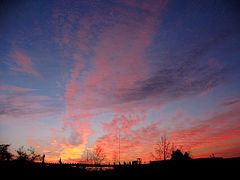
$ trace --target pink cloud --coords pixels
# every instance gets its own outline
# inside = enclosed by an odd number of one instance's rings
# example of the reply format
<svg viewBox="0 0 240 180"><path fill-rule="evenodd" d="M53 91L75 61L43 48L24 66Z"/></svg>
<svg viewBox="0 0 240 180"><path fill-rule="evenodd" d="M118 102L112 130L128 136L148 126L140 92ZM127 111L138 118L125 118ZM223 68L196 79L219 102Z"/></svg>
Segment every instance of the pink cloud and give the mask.
<svg viewBox="0 0 240 180"><path fill-rule="evenodd" d="M129 117L128 117L124 115L119 116L121 117L117 117L113 118L111 122L110 123L100 122L103 126L103 130L107 132L115 132L119 130L123 132L124 131L126 131L132 128L132 127L145 120L145 116L141 117L139 115L133 116L134 115L129 115Z"/></svg>
<svg viewBox="0 0 240 180"><path fill-rule="evenodd" d="M113 113L113 119L109 122L101 122L101 123L106 134L97 140L96 144L101 144L111 155L117 152L118 136L117 132L119 128L121 132L121 149L122 159L127 158L130 153L134 155L129 159L134 159L142 153L146 158L152 150L153 142L161 135L156 123L143 128L135 128L144 120L140 117L147 108L140 103L128 102L126 99L122 100L122 96L128 88L132 87L138 82L148 78L151 72L148 62L146 60L146 50L150 46L154 36L156 19L155 13L163 7L163 3L156 1L149 3L139 3L136 1L126 1L125 4L134 8L150 12L149 16L140 16L134 12L118 7L112 9L119 17L119 22L114 22L109 18L100 17L94 13L87 17L79 18L75 15L69 12L66 22L62 26L57 28L56 41L70 48L75 47L77 52L71 55L75 61L75 65L71 72L71 79L66 86L66 93L65 97L66 111L62 119L64 124L64 129L71 128L71 134L69 139L61 143L62 153L64 157L71 156L69 147L73 149L81 147L81 151L78 158L81 158L82 150L88 146L88 140L93 131L91 125L91 121L94 113L104 111ZM190 140L188 145L196 149L203 146L205 138L212 137L211 131L216 131L216 129L203 123L199 125L194 121L190 121L183 112L179 111L176 116L171 119L171 123L177 123L178 130L170 129L172 137L177 139L175 143L186 144L184 140ZM105 24L109 24L99 34L94 45L91 45L91 40L94 36L92 32L96 22ZM187 129L177 121L180 117L185 118L184 122L190 122L191 128ZM94 51L94 55L87 59L83 57L82 52L88 55L90 51ZM76 26L79 21L82 25L81 28L72 32L74 23ZM123 114L128 112L137 116L132 118ZM55 10L54 16L58 17L61 16L61 12ZM192 81L190 77L186 82L187 85L191 85ZM221 119L219 116L216 124L220 123ZM159 100L150 99L151 103ZM220 139L215 136L216 143ZM92 66L86 70L86 65ZM210 120L214 126L214 119Z"/></svg>
<svg viewBox="0 0 240 180"><path fill-rule="evenodd" d="M147 2L131 1L118 1L125 4L111 9L118 18L105 17L94 12L80 18L75 11L61 12L60 8L53 11L53 16L58 22L56 26L56 40L62 51L63 55L74 60L74 67L69 71L70 79L66 85L65 103L66 109L62 117L63 126L61 130L51 129L55 136L47 142L51 147L43 148L41 152L47 152L46 148L56 152L51 155L52 160L56 160L60 157L64 160L78 160L83 157L84 150L90 145L89 138L94 133L92 122L94 116L103 112L112 112L113 118L109 121L96 122L103 127L104 134L98 138L94 146L100 144L106 153L109 160L113 160L117 154L119 142L121 147L120 151L122 160L134 160L138 157L142 157L146 161L151 159L150 155L153 150L154 143L158 141L162 133L168 131L172 140L177 144L191 148L196 156L204 155L213 151L221 152L220 144L233 145L235 140L239 137L239 106L225 112L217 112L209 118L192 120L187 113L180 109L176 113L169 121L173 128L169 127L164 130L159 127L160 122L146 122L146 112L150 103L156 105L155 109L160 110L165 109L159 101L169 96L175 97L176 90L180 89L180 96L176 96L175 100L182 96L182 89L187 91L194 83L193 75L200 72L193 69L184 82L184 87L173 83L173 89L169 89L168 81L164 81L164 77L175 75L179 67L173 69L172 73L155 76L155 81L142 87L133 89L133 93L147 89L154 90L154 85L159 83L155 90L161 92L159 97L151 97L142 103L137 96L124 96L129 90L145 80L151 79L151 68L146 59L146 51L151 44L155 34L155 24L159 24L159 13L166 4L162 1L151 1ZM36 76L40 76L30 58L17 51L12 56L16 61L14 65L9 65L10 69L20 72L24 72ZM12 104L17 106L34 107L43 107L34 101L34 97L29 96L27 100L17 97L12 99ZM209 59L209 67L220 68L215 59ZM31 89L21 89L4 87L9 90L22 91L28 91ZM210 90L216 85L202 84L207 87L204 91ZM181 75L168 80L179 82ZM60 139L60 135L67 131L68 137ZM36 100L48 100L48 98L39 96ZM133 98L130 103L126 97ZM191 68L183 68L184 72ZM235 104L238 100L228 103ZM146 123L144 127L140 123ZM235 144L235 150L239 147ZM131 7L124 9L127 5ZM34 144L30 139L28 142ZM196 89L201 88L196 85ZM174 90L170 94L169 90Z"/></svg>
<svg viewBox="0 0 240 180"><path fill-rule="evenodd" d="M114 131L111 131L105 135L101 137L96 141L95 145L101 145L103 149L107 156L106 157L108 161L114 161L113 154L117 155L117 159L116 159L118 162L119 150L119 142L120 144L120 155L121 161L129 161L136 160L136 158L140 157L144 159L144 161L149 161L151 157L151 153L153 149L154 143L155 142L159 139L160 133L159 128L158 130L157 124L152 124L148 126L135 129L133 128L138 126L138 124L137 124L131 128L129 127L127 131L123 130L112 132Z"/></svg>
<svg viewBox="0 0 240 180"><path fill-rule="evenodd" d="M36 70L32 61L29 57L22 53L18 51L16 51L11 54L11 55L15 61L15 64L6 63L9 65L9 66L11 70L15 71L22 72L26 73L31 74L37 77L41 77L41 76Z"/></svg>
<svg viewBox="0 0 240 180"><path fill-rule="evenodd" d="M55 98L50 97L46 96L37 96L31 95L25 92L31 91L28 89L21 89L14 87L4 87L4 89L9 89L10 88L11 92L10 94L1 94L0 97L1 106L0 121L3 123L7 123L11 124L15 122L15 121L19 123L24 122L27 120L33 121L41 119L45 119L54 116L56 116L56 112L58 112L58 114L61 107L57 105L56 104L57 99Z"/></svg>
<svg viewBox="0 0 240 180"><path fill-rule="evenodd" d="M240 132L239 130L240 126L239 120L240 110L239 106L235 106L234 108L225 112L219 113L214 113L209 119L196 121L191 123L191 127L186 129L182 128L171 132L171 137L176 144L181 144L187 148L191 149L192 152L195 157L199 157L206 156L206 154L210 155L211 153L215 153L219 152L223 153L225 148L225 144L231 147L231 143L234 143L235 140L239 140ZM226 156L231 158L231 152Z"/></svg>
<svg viewBox="0 0 240 180"><path fill-rule="evenodd" d="M120 145L120 155L121 161L129 161L136 160L136 158L140 157L144 159L144 161L149 161L151 158L151 153L153 149L154 142L157 142L160 136L161 132L158 127L160 122L151 123L148 125L141 126L141 123L146 123L145 115L139 116L138 114L132 115L134 114L129 114L128 116L124 116L116 117L111 121L107 123L102 122L103 128L105 135L99 137L94 145L101 145L103 149L106 154L107 161L118 161L119 155L119 143Z"/></svg>
<svg viewBox="0 0 240 180"><path fill-rule="evenodd" d="M146 50L151 44L154 34L154 24L156 20L154 13L158 13L156 9L161 9L161 3L151 3L151 5L143 4L141 7L135 6L141 10L149 10L152 14L146 17L141 15L141 21L136 21L139 15L127 9L116 7L113 9L119 17L119 23L94 13L86 17L80 19L70 12L61 26L57 27L56 42L61 43L70 48L75 47L77 53L72 54L75 64L71 71L71 79L66 86L66 93L65 97L66 111L62 119L64 124L64 129L71 128L71 134L68 141L65 142L64 148L81 146L82 148L86 148L88 144L88 140L93 131L91 125L91 121L95 113L108 112L114 112L114 117L111 123L102 122L103 128L108 131L113 125L115 129L121 126L121 132L126 132L140 122L145 119L141 116L144 112L145 108L137 106L135 107L130 103L121 104L119 101L124 90L139 81L146 78L149 74L149 66L145 58L146 54ZM93 25L100 23L111 25L105 26L97 38L98 40L95 45L90 45L93 37ZM81 23L81 28L72 32L73 24ZM84 58L83 54L89 55L89 51L93 51L95 55L88 59ZM54 11L54 16L57 20L61 15L57 8ZM127 111L137 116L134 117L128 117L122 114ZM131 141L122 139L125 146L131 147ZM86 70L85 69L86 65L92 66ZM109 137L115 136L109 132ZM81 152L78 157L81 158ZM78 38L72 38L73 36Z"/></svg>
<svg viewBox="0 0 240 180"><path fill-rule="evenodd" d="M0 90L12 92L25 92L32 91L36 91L37 89L24 88L10 85L0 85Z"/></svg>
<svg viewBox="0 0 240 180"><path fill-rule="evenodd" d="M129 1L127 0L123 0L125 1L121 1L119 2L123 2L127 4L128 6L143 10L146 10L150 12L155 12L159 10L159 6L164 7L167 3L167 1L161 1L163 0L158 1L152 0L146 2L142 1L140 2L136 0Z"/></svg>
<svg viewBox="0 0 240 180"><path fill-rule="evenodd" d="M141 122L145 122L144 118L138 120L137 116L124 116L116 117L108 123L102 122L103 129L106 134L98 139L95 143L101 145L106 153L108 160L113 161L115 158L118 162L119 146L120 141L120 153L122 162L123 161L133 160L140 156L145 161L153 160L151 154L154 150L154 146L163 134L167 134L169 140L174 143L176 147L180 148L184 151L190 151L193 158L204 157L209 157L209 155L213 153L217 156L229 157L236 156L239 149L240 126L239 119L240 111L239 106L235 106L234 108L226 111L209 114L208 119L202 119L190 117L186 111L178 110L173 118L170 118L170 126L174 126L174 128L160 127L161 121L159 120L144 127L139 126Z"/></svg>

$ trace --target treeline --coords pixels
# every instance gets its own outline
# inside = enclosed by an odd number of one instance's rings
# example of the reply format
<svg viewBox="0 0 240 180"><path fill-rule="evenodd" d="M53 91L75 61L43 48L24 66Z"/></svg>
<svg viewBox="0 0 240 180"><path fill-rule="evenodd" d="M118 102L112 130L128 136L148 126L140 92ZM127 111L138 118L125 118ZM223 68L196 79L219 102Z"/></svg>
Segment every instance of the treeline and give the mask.
<svg viewBox="0 0 240 180"><path fill-rule="evenodd" d="M26 149L24 146L21 146L21 147L17 149L12 152L9 150L10 144L1 144L0 147L0 161L24 161L31 162L38 161L42 161L42 157L41 155L36 153L35 149L31 147Z"/></svg>
<svg viewBox="0 0 240 180"><path fill-rule="evenodd" d="M31 147L30 148L26 148L23 146L17 149L12 152L9 149L10 145L8 144L1 144L0 147L0 161L21 161L32 162L39 161L43 163L44 163L44 161L45 155L41 156L40 154L36 153L35 149ZM178 149L174 150L173 149L171 155L168 150L168 153L167 151L166 144L169 144L165 142L164 141L163 146L159 146L159 149L155 149L160 157L160 153L159 150L164 156L164 160L166 160L165 158L166 154L169 154L170 158L168 159L173 160L189 160L192 158L188 155L190 154L186 152L184 154ZM105 155L104 155L100 146L97 146L92 153L89 152L89 163L96 164L100 164L104 159ZM136 164L141 164L141 160L137 162Z"/></svg>
<svg viewBox="0 0 240 180"><path fill-rule="evenodd" d="M152 148L155 150L151 153L152 157L155 161L168 160L182 160L191 159L189 153L189 152L182 153L181 148L177 148L174 144L173 142L169 141L167 137L166 136L162 136L159 142ZM30 162L39 161L44 163L45 159L45 154L41 155L37 153L36 152L34 148L30 147L31 148L26 148L23 146L15 150L10 150L10 144L0 144L0 161L10 161L14 160L19 161L26 161ZM97 145L94 149L87 149L87 153L86 162L90 164L101 164L105 159L106 155L101 145ZM138 162L134 162L138 164L141 160L140 156ZM60 156L59 163L62 164L61 158ZM121 163L116 160L115 159L114 163Z"/></svg>

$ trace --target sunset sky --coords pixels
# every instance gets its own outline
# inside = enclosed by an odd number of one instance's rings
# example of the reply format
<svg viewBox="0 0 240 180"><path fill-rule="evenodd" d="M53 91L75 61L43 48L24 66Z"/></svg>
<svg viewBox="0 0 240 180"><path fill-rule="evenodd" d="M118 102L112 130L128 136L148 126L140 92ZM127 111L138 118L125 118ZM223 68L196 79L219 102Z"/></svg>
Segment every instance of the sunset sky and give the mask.
<svg viewBox="0 0 240 180"><path fill-rule="evenodd" d="M106 161L111 162L119 157L119 135L121 161L127 161L134 160L139 157L146 161L154 160L152 155L156 143L160 141L161 136L167 136L169 141L174 142L175 146L189 152L193 158L206 157L214 153L215 156L228 157L240 156L240 5L239 1L227 0L223 1L173 0L168 1L154 0L143 1L139 0L29 0L0 0L0 143L9 143L13 149L21 146L34 147L38 153L46 155L46 161L56 162L61 156L62 162L78 162L86 158L86 151L100 144L106 155Z"/></svg>

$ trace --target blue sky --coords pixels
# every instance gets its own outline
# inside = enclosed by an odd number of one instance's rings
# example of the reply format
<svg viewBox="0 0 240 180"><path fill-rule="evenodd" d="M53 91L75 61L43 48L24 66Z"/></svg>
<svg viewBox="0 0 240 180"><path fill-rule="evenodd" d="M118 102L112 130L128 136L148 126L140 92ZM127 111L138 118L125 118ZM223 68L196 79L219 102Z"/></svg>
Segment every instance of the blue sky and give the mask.
<svg viewBox="0 0 240 180"><path fill-rule="evenodd" d="M184 147L196 157L200 157L215 153L220 156L230 157L239 155L239 121L240 85L238 80L240 76L239 65L240 30L239 21L239 1L159 1L155 0L147 1L99 1L95 0L83 1L37 1L15 1L11 1L2 1L0 8L0 113L0 142L19 146L23 145L32 146L40 153L46 153L49 161L54 161L61 157L65 161L78 161L84 159L86 149L101 145L107 156L107 161L112 161L117 151L117 139L120 128L122 143L122 160L132 160L139 155L147 161L152 159L153 146L165 135L178 146Z"/></svg>

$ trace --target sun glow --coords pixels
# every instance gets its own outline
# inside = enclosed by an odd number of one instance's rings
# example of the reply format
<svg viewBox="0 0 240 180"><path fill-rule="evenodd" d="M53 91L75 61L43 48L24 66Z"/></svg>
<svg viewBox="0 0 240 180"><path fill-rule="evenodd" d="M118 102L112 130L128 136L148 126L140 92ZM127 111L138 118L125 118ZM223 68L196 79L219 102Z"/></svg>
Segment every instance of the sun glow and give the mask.
<svg viewBox="0 0 240 180"><path fill-rule="evenodd" d="M82 158L85 148L86 148L85 145L81 144L77 145L63 144L61 144L61 145L63 149L60 153L60 157L62 161L78 161Z"/></svg>

